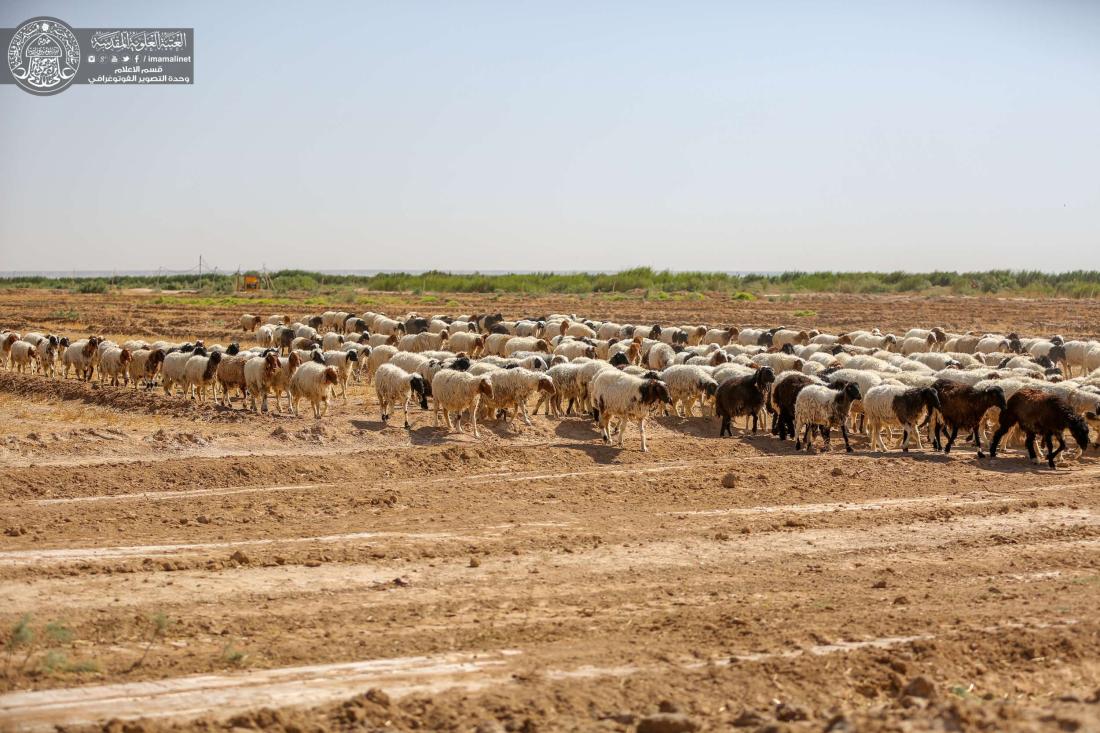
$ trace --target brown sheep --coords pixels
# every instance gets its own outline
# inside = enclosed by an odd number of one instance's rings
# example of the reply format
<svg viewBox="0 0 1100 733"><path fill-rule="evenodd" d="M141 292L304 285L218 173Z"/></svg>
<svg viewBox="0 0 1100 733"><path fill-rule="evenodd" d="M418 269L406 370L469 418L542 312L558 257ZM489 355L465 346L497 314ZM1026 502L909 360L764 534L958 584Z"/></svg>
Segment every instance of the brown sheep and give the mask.
<svg viewBox="0 0 1100 733"><path fill-rule="evenodd" d="M1047 462L1050 468L1055 468L1055 459L1066 447L1062 433L1068 428L1083 454L1089 444L1089 428L1085 418L1077 414L1067 402L1058 396L1034 389L1025 388L1018 391L1007 401L1006 408L1001 411L998 430L994 434L990 448L990 457L995 459L999 442L1012 427L1019 425L1026 435L1026 446L1032 462L1039 463L1034 444L1036 435L1042 435L1047 452ZM1053 437L1058 439L1059 448L1053 449Z"/></svg>
<svg viewBox="0 0 1100 733"><path fill-rule="evenodd" d="M221 391L222 401L227 407L231 406L230 388L236 388L241 393L242 405L246 396L247 388L244 370L245 363L254 355L248 352L247 354L240 354L224 358L218 363L216 371L216 382Z"/></svg>
<svg viewBox="0 0 1100 733"><path fill-rule="evenodd" d="M941 446L940 439L941 430L948 439L943 448L945 454L949 454L961 427L972 432L977 448L977 458L984 458L980 441L980 424L986 412L994 406L1003 411L1006 407L1006 401L1003 389L997 386L979 391L971 386L945 379L939 379L932 386L939 396L940 404L938 414L941 418L935 422L933 444L938 450Z"/></svg>

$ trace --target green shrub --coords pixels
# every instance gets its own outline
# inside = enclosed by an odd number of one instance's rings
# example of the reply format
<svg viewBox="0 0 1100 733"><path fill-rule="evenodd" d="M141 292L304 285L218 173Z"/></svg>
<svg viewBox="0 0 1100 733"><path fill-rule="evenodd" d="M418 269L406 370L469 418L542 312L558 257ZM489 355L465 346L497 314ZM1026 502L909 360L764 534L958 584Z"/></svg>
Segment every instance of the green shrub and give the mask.
<svg viewBox="0 0 1100 733"><path fill-rule="evenodd" d="M101 279L89 279L85 280L79 280L75 289L76 293L87 294L99 294L106 293L109 288L108 283Z"/></svg>

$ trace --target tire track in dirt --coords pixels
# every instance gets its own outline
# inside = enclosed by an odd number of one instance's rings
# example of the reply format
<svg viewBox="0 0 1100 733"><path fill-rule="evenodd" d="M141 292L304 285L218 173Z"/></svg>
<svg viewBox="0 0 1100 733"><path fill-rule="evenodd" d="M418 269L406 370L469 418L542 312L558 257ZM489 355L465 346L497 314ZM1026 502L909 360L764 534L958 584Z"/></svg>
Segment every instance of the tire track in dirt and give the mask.
<svg viewBox="0 0 1100 733"><path fill-rule="evenodd" d="M343 486L334 482L264 486L237 486L214 489L167 490L39 499L30 500L36 505L45 506L87 502L169 500L203 497L231 496L236 494L324 490ZM607 477L653 474L716 465L713 459L690 461L662 462L656 465L648 464L619 468L609 467L566 472L497 472L465 475L461 482L466 485L536 481L553 481L592 476ZM454 483L454 476L388 480L378 482L387 488ZM771 463L799 458L782 456L750 456L728 459L737 464L765 461ZM1023 491L1051 491L1076 488L1087 484L1082 482L1029 486ZM907 502L920 503L923 499L887 499L863 503L859 508L871 508L875 504L889 505ZM1074 478L1089 479L1100 475L1100 468L1086 468L1073 474ZM686 510L663 512L667 514L691 514L722 513L726 510ZM265 455L262 451L246 455ZM808 508L806 513L818 513ZM241 457L227 454L223 457ZM823 504L806 506L831 506ZM1015 492L991 492L991 494ZM928 497L929 502L937 497ZM332 454L343 454L341 450ZM280 453L276 455L298 455ZM743 510L729 510L736 513ZM800 505L782 505L796 507Z"/></svg>
<svg viewBox="0 0 1100 733"><path fill-rule="evenodd" d="M465 534L446 532L402 532L382 531L313 536L296 536L281 538L238 540L221 542L176 544L27 550L0 552L0 565L19 565L39 563L104 560L145 556L166 557L201 553L211 550L227 550L236 548L306 543L319 543L330 544L344 542L354 543L369 540L393 538L432 541L470 541L503 535L492 530L508 529L512 530L528 527L543 529L554 526L566 526L565 523L544 522L508 524L471 530Z"/></svg>
<svg viewBox="0 0 1100 733"><path fill-rule="evenodd" d="M1100 517L1088 510L1035 510L1017 515L968 518L961 522L929 522L884 524L871 528L823 529L762 533L721 540L697 537L676 541L651 541L638 546L603 545L566 554L540 549L502 559L486 558L480 562L478 578L492 581L495 587L508 588L529 582L531 568L541 567L566 573L586 587L599 588L602 578L637 567L715 569L747 562L769 562L789 556L855 555L884 551L896 556L939 546L945 543L967 541L1057 524L1062 531L1100 528ZM369 589L390 581L395 572L415 578L413 586L402 591L410 596L433 595L446 588L470 585L472 578L464 564L421 561L396 568L390 563L326 563L317 567L294 565L263 567L242 566L220 571L184 570L172 572L172 587L168 591L134 574L21 580L0 582L0 592L18 607L61 601L57 606L93 606L109 595L122 599L125 605L163 602L181 594L195 602L238 596L246 592L272 594ZM0 554L0 565L24 565L148 556L173 557L238 547L238 543L204 543L200 545L173 545L50 551L22 551ZM1100 539L1069 536L1055 540L1043 539L1041 545L1100 547ZM262 540L251 545L278 546L278 541ZM391 538L409 538L407 533L388 533ZM299 538L289 543L314 541L318 538ZM471 537L447 537L466 541Z"/></svg>

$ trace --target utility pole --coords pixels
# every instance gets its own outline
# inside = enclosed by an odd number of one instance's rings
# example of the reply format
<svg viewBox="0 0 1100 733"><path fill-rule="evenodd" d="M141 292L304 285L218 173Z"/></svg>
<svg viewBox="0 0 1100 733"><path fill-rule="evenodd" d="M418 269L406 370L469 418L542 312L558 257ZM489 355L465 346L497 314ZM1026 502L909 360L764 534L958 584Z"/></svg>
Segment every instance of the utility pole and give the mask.
<svg viewBox="0 0 1100 733"><path fill-rule="evenodd" d="M202 257L200 253L199 257L198 270L198 288L201 292L202 286Z"/></svg>

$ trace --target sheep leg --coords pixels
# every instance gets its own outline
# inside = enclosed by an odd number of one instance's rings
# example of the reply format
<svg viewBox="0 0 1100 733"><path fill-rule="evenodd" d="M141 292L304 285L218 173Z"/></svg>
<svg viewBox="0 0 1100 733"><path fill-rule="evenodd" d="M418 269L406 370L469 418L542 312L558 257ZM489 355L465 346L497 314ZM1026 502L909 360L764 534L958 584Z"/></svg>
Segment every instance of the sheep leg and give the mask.
<svg viewBox="0 0 1100 733"><path fill-rule="evenodd" d="M720 437L727 435L732 436L731 423L731 419L729 415L723 415L721 420L720 431Z"/></svg>
<svg viewBox="0 0 1100 733"><path fill-rule="evenodd" d="M1060 453L1066 448L1063 436L1060 431L1057 435L1059 446L1056 450L1053 447L1053 442L1052 438L1053 434L1048 432L1045 436L1045 443L1047 450L1048 465L1053 469L1055 468L1055 460Z"/></svg>
<svg viewBox="0 0 1100 733"><path fill-rule="evenodd" d="M758 427L758 412L754 410L751 417L752 427L752 434L756 434Z"/></svg>
<svg viewBox="0 0 1100 733"><path fill-rule="evenodd" d="M1025 442L1026 448L1032 463L1034 464L1038 464L1036 448L1034 442L1036 437L1034 433L1027 432Z"/></svg>
<svg viewBox="0 0 1100 733"><path fill-rule="evenodd" d="M610 417L606 413L600 416L599 423L603 440L607 444L611 443L610 431L609 430Z"/></svg>
<svg viewBox="0 0 1100 733"><path fill-rule="evenodd" d="M469 409L470 415L470 422L475 439L480 437L477 426L477 406L476 404Z"/></svg>
<svg viewBox="0 0 1100 733"><path fill-rule="evenodd" d="M943 449L945 455L950 453L950 451L958 435L958 426L953 426L948 435L946 444ZM981 457L980 442L979 443L979 457Z"/></svg>
<svg viewBox="0 0 1100 733"><path fill-rule="evenodd" d="M827 452L830 448L830 428L827 426L821 426L820 431L823 439L823 443L822 452Z"/></svg>
<svg viewBox="0 0 1100 733"><path fill-rule="evenodd" d="M526 400L520 402L519 406L519 410L522 414L523 419L524 423L528 426L532 426L533 424L527 411L526 406ZM514 423L514 417L513 420Z"/></svg>
<svg viewBox="0 0 1100 733"><path fill-rule="evenodd" d="M618 442L618 446L620 449L624 447L625 431L626 426L628 422L624 416L619 422L617 427L619 435Z"/></svg>
<svg viewBox="0 0 1100 733"><path fill-rule="evenodd" d="M408 416L409 406L411 399L411 394L406 399L404 405L404 429L410 429L411 427Z"/></svg>
<svg viewBox="0 0 1100 733"><path fill-rule="evenodd" d="M842 423L840 426L840 431L844 441L845 447L847 453L851 453L854 451L850 445L849 437L849 433L848 429L846 425Z"/></svg>
<svg viewBox="0 0 1100 733"><path fill-rule="evenodd" d="M982 451L980 433L976 425L973 430L974 434L974 441L977 447L977 458L983 458L986 456ZM957 427L956 430L957 433Z"/></svg>
<svg viewBox="0 0 1100 733"><path fill-rule="evenodd" d="M641 435L641 443L643 453L648 451L646 438L645 423L645 417L642 417L639 421L639 428Z"/></svg>

